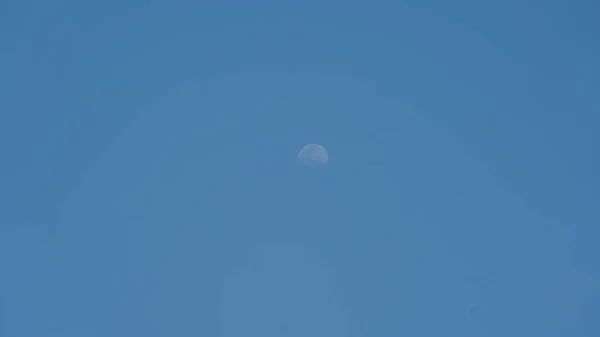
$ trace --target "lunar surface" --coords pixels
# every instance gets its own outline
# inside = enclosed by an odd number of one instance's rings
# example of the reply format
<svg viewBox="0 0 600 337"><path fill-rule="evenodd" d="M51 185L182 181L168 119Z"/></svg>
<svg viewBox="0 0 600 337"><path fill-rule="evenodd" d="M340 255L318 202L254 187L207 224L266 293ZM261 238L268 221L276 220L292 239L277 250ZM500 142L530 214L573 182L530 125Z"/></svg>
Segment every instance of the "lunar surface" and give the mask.
<svg viewBox="0 0 600 337"><path fill-rule="evenodd" d="M327 152L324 147L318 144L308 144L303 147L298 154L298 158L302 164L312 166L320 165L324 165L328 163L328 156Z"/></svg>

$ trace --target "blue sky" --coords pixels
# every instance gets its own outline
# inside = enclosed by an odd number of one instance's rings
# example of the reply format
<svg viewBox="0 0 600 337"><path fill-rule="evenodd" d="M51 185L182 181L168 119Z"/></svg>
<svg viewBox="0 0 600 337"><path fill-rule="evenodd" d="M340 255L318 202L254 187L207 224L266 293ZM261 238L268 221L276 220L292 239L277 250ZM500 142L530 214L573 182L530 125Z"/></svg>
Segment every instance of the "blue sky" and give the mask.
<svg viewBox="0 0 600 337"><path fill-rule="evenodd" d="M600 335L599 160L600 88L598 3L591 1L464 1L315 2L236 1L208 4L198 1L5 1L0 7L0 337L131 336L328 336L506 336L583 337ZM330 162L326 167L303 167L295 155L306 143L320 143L328 149Z"/></svg>

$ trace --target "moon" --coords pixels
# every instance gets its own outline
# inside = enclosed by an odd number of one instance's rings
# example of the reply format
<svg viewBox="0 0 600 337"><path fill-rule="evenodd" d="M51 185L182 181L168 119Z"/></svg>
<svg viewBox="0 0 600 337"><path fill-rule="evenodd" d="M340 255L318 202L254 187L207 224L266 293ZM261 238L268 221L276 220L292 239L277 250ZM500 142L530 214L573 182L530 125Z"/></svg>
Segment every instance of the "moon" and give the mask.
<svg viewBox="0 0 600 337"><path fill-rule="evenodd" d="M298 154L298 158L301 163L305 165L313 166L322 165L326 165L328 162L328 154L325 148L318 144L307 144L302 148Z"/></svg>

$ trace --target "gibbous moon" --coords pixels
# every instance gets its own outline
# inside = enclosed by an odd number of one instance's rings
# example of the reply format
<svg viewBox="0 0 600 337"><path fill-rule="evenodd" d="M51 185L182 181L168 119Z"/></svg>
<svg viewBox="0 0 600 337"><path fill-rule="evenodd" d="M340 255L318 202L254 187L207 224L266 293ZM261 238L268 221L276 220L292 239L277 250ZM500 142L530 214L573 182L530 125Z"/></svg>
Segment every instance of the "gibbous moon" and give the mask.
<svg viewBox="0 0 600 337"><path fill-rule="evenodd" d="M298 154L298 157L301 163L305 165L315 166L318 165L324 165L328 163L328 156L327 152L324 147L318 144L308 144L303 147Z"/></svg>

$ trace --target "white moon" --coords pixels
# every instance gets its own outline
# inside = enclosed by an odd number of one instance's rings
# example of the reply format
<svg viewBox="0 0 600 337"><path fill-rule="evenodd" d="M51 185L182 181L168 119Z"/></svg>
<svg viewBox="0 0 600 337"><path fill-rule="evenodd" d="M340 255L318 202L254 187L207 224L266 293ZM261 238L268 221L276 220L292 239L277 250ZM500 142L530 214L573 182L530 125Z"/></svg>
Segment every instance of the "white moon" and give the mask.
<svg viewBox="0 0 600 337"><path fill-rule="evenodd" d="M318 144L308 144L303 147L298 154L298 158L302 164L313 166L318 165L324 165L328 163L328 154L324 147Z"/></svg>

